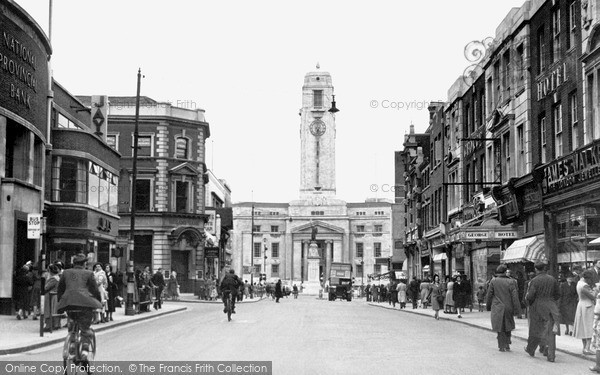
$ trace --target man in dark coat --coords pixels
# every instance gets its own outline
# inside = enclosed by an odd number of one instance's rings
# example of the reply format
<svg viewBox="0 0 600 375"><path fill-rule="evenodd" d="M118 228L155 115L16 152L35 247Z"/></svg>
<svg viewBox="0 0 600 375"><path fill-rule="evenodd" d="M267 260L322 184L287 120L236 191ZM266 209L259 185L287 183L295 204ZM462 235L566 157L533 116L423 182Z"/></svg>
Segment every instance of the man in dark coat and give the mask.
<svg viewBox="0 0 600 375"><path fill-rule="evenodd" d="M491 311L491 316L492 330L497 332L498 347L501 352L510 351L511 337L511 331L515 329L515 325L514 316L516 311L520 315L520 303L518 299L518 292L515 283L506 276L507 267L501 264L496 270L497 277L493 278L490 282L487 294L486 307L487 311Z"/></svg>
<svg viewBox="0 0 600 375"><path fill-rule="evenodd" d="M593 272L594 270L593 285L595 285L600 282L600 259L596 259L594 263L594 267L592 267Z"/></svg>
<svg viewBox="0 0 600 375"><path fill-rule="evenodd" d="M222 299L225 307L223 311L225 313L227 312L226 307L226 292L230 292L232 297L232 313L235 313L235 304L240 285L242 285L242 282L235 273L234 269L230 269L228 274L226 274L220 284L220 291L222 294Z"/></svg>
<svg viewBox="0 0 600 375"><path fill-rule="evenodd" d="M412 301L413 309L417 309L419 290L419 283L417 280L416 276L413 276L413 277L409 284L408 289L408 294Z"/></svg>
<svg viewBox="0 0 600 375"><path fill-rule="evenodd" d="M166 283L164 277L162 268L158 268L157 272L153 275L151 279L151 283L156 287L156 300L154 303L154 309L156 310L162 308L162 295L163 291L166 286Z"/></svg>
<svg viewBox="0 0 600 375"><path fill-rule="evenodd" d="M58 315L66 311L70 319L69 326L69 331L71 331L72 320L77 322L81 331L82 343L82 356L84 361L93 359L88 357L89 353L93 353L94 349L91 344L95 342L95 333L91 326L95 316L94 310L102 308L101 297L93 272L85 269L87 258L84 254L77 254L73 260L73 268L65 270L60 278L57 289L57 297L58 301L57 310ZM69 351L70 356L75 354L75 345L73 342L75 338L76 332L70 332L72 342ZM74 312L70 312L70 310L78 310Z"/></svg>
<svg viewBox="0 0 600 375"><path fill-rule="evenodd" d="M276 284L275 287L275 293L276 303L279 303L279 299L283 297L283 293L282 284L281 280L279 279Z"/></svg>
<svg viewBox="0 0 600 375"><path fill-rule="evenodd" d="M530 281L528 290L525 297L527 303L530 308L529 313L530 318L528 344L524 349L528 354L533 357L539 344L541 350L550 362L554 362L556 345L555 340L555 335L558 331L559 316L558 301L560 297L560 291L558 282L555 278L547 274L547 265L542 262L535 263L536 277Z"/></svg>

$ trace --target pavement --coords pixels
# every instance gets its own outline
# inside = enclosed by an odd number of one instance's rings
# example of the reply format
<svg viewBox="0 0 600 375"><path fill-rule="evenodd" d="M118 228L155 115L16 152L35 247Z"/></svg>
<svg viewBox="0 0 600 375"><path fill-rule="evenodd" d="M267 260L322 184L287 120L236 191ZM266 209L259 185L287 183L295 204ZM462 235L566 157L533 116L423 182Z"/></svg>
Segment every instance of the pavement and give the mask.
<svg viewBox="0 0 600 375"><path fill-rule="evenodd" d="M492 331L491 326L490 312L485 311L479 312L476 306L471 313L468 308L461 314L463 318L458 318L458 314L445 314L441 309L439 313L439 319L454 322L489 331ZM581 339L577 339L571 336L564 334L565 330L565 325L560 325L562 336L556 336L556 348L557 352L561 352L591 361L595 361L595 356L582 354L583 348ZM526 344L528 336L528 319L519 319L515 317L515 323L516 329L512 331L513 344L511 348L514 351L524 351L523 348ZM400 313L416 314L433 318L436 313L429 307L426 309L421 308L413 309L411 303L408 302L405 309L400 309L398 304L394 307L386 302L379 303L371 302L366 302L367 304L375 307L396 310ZM538 350L535 356L541 356ZM515 342L515 338L520 339L520 342Z"/></svg>
<svg viewBox="0 0 600 375"><path fill-rule="evenodd" d="M31 319L17 320L15 315L0 315L0 356L24 352L59 343L64 341L67 331L65 327L54 331L52 333L44 332L43 337L39 337L40 321ZM130 316L125 316L125 308L118 308L113 315L113 321L93 325L94 331L99 332L109 330L126 325L175 313L187 310L187 307L181 305L182 302L191 303L198 303L219 304L223 302L219 301L208 301L200 300L192 294L185 294L180 294L180 299L176 301L169 300L164 302L160 310L151 309L151 311ZM241 303L258 302L259 298L245 300ZM61 323L64 325L67 319L62 319Z"/></svg>

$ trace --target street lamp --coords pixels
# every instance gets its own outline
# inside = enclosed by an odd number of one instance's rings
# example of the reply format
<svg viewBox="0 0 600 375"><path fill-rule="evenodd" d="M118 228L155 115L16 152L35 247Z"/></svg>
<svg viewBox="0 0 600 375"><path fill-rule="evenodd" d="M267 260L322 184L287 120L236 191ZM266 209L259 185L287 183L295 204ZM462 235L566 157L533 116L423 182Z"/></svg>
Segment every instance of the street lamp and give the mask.
<svg viewBox="0 0 600 375"><path fill-rule="evenodd" d="M360 258L361 268L361 297L363 296L364 290L364 261L363 257Z"/></svg>
<svg viewBox="0 0 600 375"><path fill-rule="evenodd" d="M268 248L267 247L267 239L265 238L263 238L264 247L263 250L263 256L264 254L263 261L263 272L265 275L265 279L266 277L266 261L267 257L266 252Z"/></svg>

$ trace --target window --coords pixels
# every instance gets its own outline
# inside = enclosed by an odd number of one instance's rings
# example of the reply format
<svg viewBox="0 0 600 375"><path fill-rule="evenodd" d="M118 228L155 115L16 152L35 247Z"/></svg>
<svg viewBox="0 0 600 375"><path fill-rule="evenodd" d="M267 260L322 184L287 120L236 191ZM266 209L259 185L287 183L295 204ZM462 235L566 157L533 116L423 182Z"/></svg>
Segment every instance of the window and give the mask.
<svg viewBox="0 0 600 375"><path fill-rule="evenodd" d="M261 231L261 229L260 225L254 225L252 230L256 233Z"/></svg>
<svg viewBox="0 0 600 375"><path fill-rule="evenodd" d="M279 264L272 264L271 267L271 276L275 277L279 276Z"/></svg>
<svg viewBox="0 0 600 375"><path fill-rule="evenodd" d="M516 48L516 59L515 63L517 84L516 87L517 90L523 88L525 81L525 75L524 52L524 48L522 43Z"/></svg>
<svg viewBox="0 0 600 375"><path fill-rule="evenodd" d="M376 211L373 213L377 216L384 216L385 214L385 212L383 211Z"/></svg>
<svg viewBox="0 0 600 375"><path fill-rule="evenodd" d="M567 38L567 48L569 49L575 46L576 42L576 34L578 21L577 14L577 5L575 0L570 5L568 10L569 12L568 16L569 28L569 38Z"/></svg>
<svg viewBox="0 0 600 375"><path fill-rule="evenodd" d="M538 49L537 53L538 61L538 67L537 65L538 74L544 71L546 67L546 59L547 55L546 46L544 26L543 25L538 29L537 36L537 45Z"/></svg>
<svg viewBox="0 0 600 375"><path fill-rule="evenodd" d="M254 267L254 274L257 275L255 274L260 274L261 272L261 266L260 264L258 265L255 264Z"/></svg>
<svg viewBox="0 0 600 375"><path fill-rule="evenodd" d="M188 144L189 142L187 138L181 137L177 137L176 140L175 158L180 159L189 159L188 152Z"/></svg>
<svg viewBox="0 0 600 375"><path fill-rule="evenodd" d="M374 273L376 274L380 274L381 272L381 265L379 264L375 264L374 267Z"/></svg>
<svg viewBox="0 0 600 375"><path fill-rule="evenodd" d="M189 182L185 181L175 181L175 189L176 193L175 200L175 212L188 212L188 208L189 206L188 202L189 190Z"/></svg>
<svg viewBox="0 0 600 375"><path fill-rule="evenodd" d="M570 109L569 107L571 125L572 129L572 150L578 149L579 145L579 138L578 115L578 107L577 92L575 92L570 95L569 99L569 103Z"/></svg>
<svg viewBox="0 0 600 375"><path fill-rule="evenodd" d="M260 258L261 256L261 243L259 242L254 242L253 245L253 252L254 258Z"/></svg>
<svg viewBox="0 0 600 375"><path fill-rule="evenodd" d="M357 214L355 215L360 216L365 216L366 214L366 212L359 212L361 211L355 213Z"/></svg>
<svg viewBox="0 0 600 375"><path fill-rule="evenodd" d="M562 104L557 104L553 109L553 117L555 136L555 157L561 157L563 154L563 146L562 111Z"/></svg>
<svg viewBox="0 0 600 375"><path fill-rule="evenodd" d="M314 216L324 216L324 211L311 211L311 215Z"/></svg>
<svg viewBox="0 0 600 375"><path fill-rule="evenodd" d="M374 231L375 233L379 233L383 232L383 225L374 225Z"/></svg>
<svg viewBox="0 0 600 375"><path fill-rule="evenodd" d="M356 270L357 268L357 272L356 277L363 277L363 266L364 265L360 264L358 266L357 264Z"/></svg>
<svg viewBox="0 0 600 375"><path fill-rule="evenodd" d="M153 152L152 141L153 137L149 135L138 135L138 156L153 156Z"/></svg>
<svg viewBox="0 0 600 375"><path fill-rule="evenodd" d="M364 244L360 242L359 242L357 243L356 244L356 257L363 258L364 256Z"/></svg>
<svg viewBox="0 0 600 375"><path fill-rule="evenodd" d="M321 90L313 90L313 96L314 102L313 100L313 105L315 108L319 108L323 106L323 91Z"/></svg>
<svg viewBox="0 0 600 375"><path fill-rule="evenodd" d="M494 90L494 94L493 99L495 102L496 107L500 104L501 100L500 93L501 95L501 87L500 66L500 61L498 61L494 64L493 68Z"/></svg>
<svg viewBox="0 0 600 375"><path fill-rule="evenodd" d="M151 203L151 179L136 179L136 196L134 197L135 203L135 209L138 211L150 211Z"/></svg>
<svg viewBox="0 0 600 375"><path fill-rule="evenodd" d="M224 207L224 203L222 199L214 192L211 192L212 207L219 208L220 208Z"/></svg>
<svg viewBox="0 0 600 375"><path fill-rule="evenodd" d="M504 94L503 97L506 100L509 96L508 97L511 82L510 77L511 70L510 61L511 58L510 53L510 49L503 54L502 61L502 70L503 68L502 75L502 89Z"/></svg>
<svg viewBox="0 0 600 375"><path fill-rule="evenodd" d="M59 113L58 114L58 128L75 129L81 129L81 127L70 120L63 115Z"/></svg>
<svg viewBox="0 0 600 375"><path fill-rule="evenodd" d="M374 257L381 257L381 243L377 242L375 242L374 245Z"/></svg>
<svg viewBox="0 0 600 375"><path fill-rule="evenodd" d="M54 158L53 162L52 179L52 201L61 202L67 202L86 203L87 169L85 161L80 159L63 157L58 156Z"/></svg>
<svg viewBox="0 0 600 375"><path fill-rule="evenodd" d="M357 225L356 227L356 231L359 232L365 232L365 226L363 225Z"/></svg>
<svg viewBox="0 0 600 375"><path fill-rule="evenodd" d="M539 121L540 123L540 129L541 151L541 161L542 163L546 163L547 158L546 151L546 143L547 145L546 136L546 120L545 116L542 116Z"/></svg>
<svg viewBox="0 0 600 375"><path fill-rule="evenodd" d="M271 232L279 232L279 226L271 226Z"/></svg>
<svg viewBox="0 0 600 375"><path fill-rule="evenodd" d="M517 127L517 147L516 160L518 164L518 175L520 176L525 174L525 161L524 130L522 124Z"/></svg>
<svg viewBox="0 0 600 375"><path fill-rule="evenodd" d="M560 34L561 30L560 23L560 9L558 8L552 13L553 25L553 50L552 55L553 61L559 60L560 56Z"/></svg>
<svg viewBox="0 0 600 375"><path fill-rule="evenodd" d="M272 258L279 258L279 243L277 242L275 242L271 244L271 254Z"/></svg>
<svg viewBox="0 0 600 375"><path fill-rule="evenodd" d="M118 151L118 136L114 134L109 134L108 136L107 134L106 142L108 146Z"/></svg>
<svg viewBox="0 0 600 375"><path fill-rule="evenodd" d="M502 182L507 181L511 177L510 172L510 132L508 132L502 135L502 161L503 159L502 166Z"/></svg>

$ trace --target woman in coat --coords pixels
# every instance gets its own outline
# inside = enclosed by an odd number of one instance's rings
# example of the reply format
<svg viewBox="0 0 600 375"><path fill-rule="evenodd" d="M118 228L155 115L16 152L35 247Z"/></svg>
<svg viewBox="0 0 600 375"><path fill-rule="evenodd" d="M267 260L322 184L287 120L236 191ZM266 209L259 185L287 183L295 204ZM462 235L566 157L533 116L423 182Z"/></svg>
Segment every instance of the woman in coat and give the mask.
<svg viewBox="0 0 600 375"><path fill-rule="evenodd" d="M45 283L44 293L45 293L44 305L45 325L44 331L55 330L61 328L61 319L60 315L57 315L57 294L58 283L60 279L58 266L51 264L48 268L49 276Z"/></svg>
<svg viewBox="0 0 600 375"><path fill-rule="evenodd" d="M454 308L454 291L453 293L454 285L454 280L449 278L449 279L446 286L445 311L445 313L455 313Z"/></svg>
<svg viewBox="0 0 600 375"><path fill-rule="evenodd" d="M282 284L281 280L279 279L275 286L275 293L276 303L279 303L279 299L283 297L283 293Z"/></svg>
<svg viewBox="0 0 600 375"><path fill-rule="evenodd" d="M517 284L511 279L506 276L507 267L501 264L496 270L497 277L493 278L490 282L487 294L486 305L487 311L491 311L491 320L492 330L497 332L498 347L500 352L510 351L511 337L511 331L515 329L514 315L521 315L521 307L518 295Z"/></svg>
<svg viewBox="0 0 600 375"><path fill-rule="evenodd" d="M93 268L94 272L94 276L96 281L101 298L102 308L96 311L96 316L95 323L103 322L102 323L106 322L104 314L106 310L107 300L107 294L108 282L105 271L103 269L103 265L100 263L96 263Z"/></svg>
<svg viewBox="0 0 600 375"><path fill-rule="evenodd" d="M462 318L461 311L464 311L464 309L467 305L468 300L469 296L469 291L470 289L467 282L463 281L461 275L457 275L456 280L454 284L454 291L453 295L455 304L455 307L458 314L458 318Z"/></svg>
<svg viewBox="0 0 600 375"><path fill-rule="evenodd" d="M400 305L400 309L402 309L406 307L407 293L407 286L406 284L402 279L398 284L396 288L398 293L398 301Z"/></svg>
<svg viewBox="0 0 600 375"><path fill-rule="evenodd" d="M431 284L431 293L430 295L432 308L435 312L434 318L439 320L439 311L443 305L444 301L444 295L443 286L440 282L439 274L435 274L433 278L433 282Z"/></svg>
<svg viewBox="0 0 600 375"><path fill-rule="evenodd" d="M583 347L583 354L588 355L596 354L590 350L591 340L593 333L594 309L596 293L592 290L593 284L593 277L592 270L587 270L583 272L583 276L576 285L579 301L577 305L573 329L573 336L582 339Z"/></svg>
<svg viewBox="0 0 600 375"><path fill-rule="evenodd" d="M572 334L569 329L569 326L574 324L574 320L577 307L578 299L578 295L575 283L573 277L570 275L568 275L565 282L560 283L560 296L559 307L561 320L560 323L566 325L566 329L565 334L568 335Z"/></svg>
<svg viewBox="0 0 600 375"><path fill-rule="evenodd" d="M423 308L426 309L428 304L428 300L430 293L430 282L429 278L426 278L420 285L420 291L421 303Z"/></svg>
<svg viewBox="0 0 600 375"><path fill-rule="evenodd" d="M398 294L397 285L394 283L390 283L389 286L389 293L390 297L389 299L389 303L393 305L394 309L395 307L395 306L398 302Z"/></svg>
<svg viewBox="0 0 600 375"><path fill-rule="evenodd" d="M115 301L118 292L118 288L116 282L116 278L115 274L113 274L112 270L112 266L109 264L105 264L105 271L107 279L107 297L106 312L105 321L113 321L112 315L115 311Z"/></svg>
<svg viewBox="0 0 600 375"><path fill-rule="evenodd" d="M172 270L171 274L170 275L167 287L168 293L168 294L172 299L173 300L178 300L179 298L179 286L176 278L177 274L175 270Z"/></svg>

